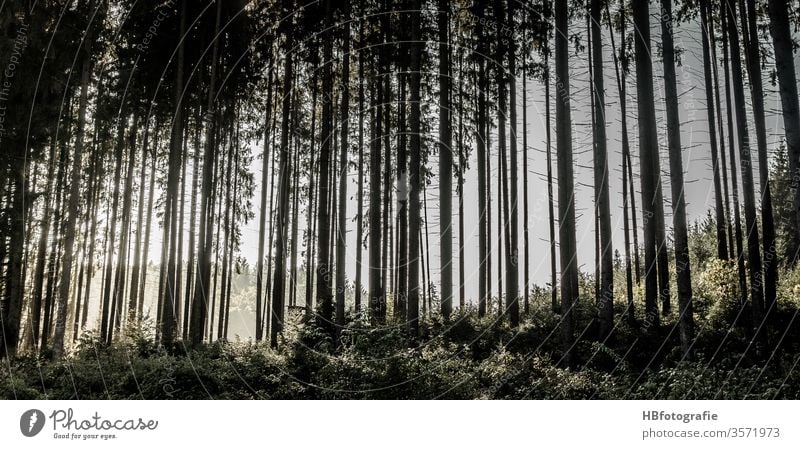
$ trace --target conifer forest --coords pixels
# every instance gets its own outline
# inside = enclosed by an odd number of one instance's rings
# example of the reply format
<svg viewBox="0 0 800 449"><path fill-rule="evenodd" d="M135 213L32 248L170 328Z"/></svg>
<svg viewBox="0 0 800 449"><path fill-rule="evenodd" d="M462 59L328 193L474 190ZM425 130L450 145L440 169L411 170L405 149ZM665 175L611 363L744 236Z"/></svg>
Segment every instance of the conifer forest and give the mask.
<svg viewBox="0 0 800 449"><path fill-rule="evenodd" d="M800 95L800 2L793 0L13 0L0 2L0 399L800 399Z"/></svg>

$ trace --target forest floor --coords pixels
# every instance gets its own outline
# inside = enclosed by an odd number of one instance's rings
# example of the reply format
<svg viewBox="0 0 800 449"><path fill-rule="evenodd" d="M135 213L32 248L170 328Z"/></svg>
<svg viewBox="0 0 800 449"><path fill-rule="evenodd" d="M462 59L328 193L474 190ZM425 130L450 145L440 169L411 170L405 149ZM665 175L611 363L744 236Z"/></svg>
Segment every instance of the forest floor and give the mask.
<svg viewBox="0 0 800 449"><path fill-rule="evenodd" d="M472 399L800 399L800 374L796 368L800 353L797 285L784 283L767 333L763 342L753 343L748 308L740 308L727 286L725 270L701 277L695 290L696 337L690 362L681 353L674 313L663 317L660 325L649 329L621 318L624 304L617 299L618 322L609 339L603 343L593 340L593 307L580 306L576 314L576 335L582 336L575 347L575 364L570 368L563 367L559 315L549 309L549 294L532 298L530 310L516 330L489 317L479 319L472 309L458 314L446 323L435 316L425 320L420 338L410 339L401 321L375 328L352 316L338 346L312 323L291 325L284 334L278 349L249 341L215 342L189 351L180 341L167 350L155 344L147 325L129 332L110 345L102 345L91 332L84 335L72 353L63 361L49 361L45 355L24 355L0 362L0 398L17 399ZM588 297L581 304L592 304Z"/></svg>

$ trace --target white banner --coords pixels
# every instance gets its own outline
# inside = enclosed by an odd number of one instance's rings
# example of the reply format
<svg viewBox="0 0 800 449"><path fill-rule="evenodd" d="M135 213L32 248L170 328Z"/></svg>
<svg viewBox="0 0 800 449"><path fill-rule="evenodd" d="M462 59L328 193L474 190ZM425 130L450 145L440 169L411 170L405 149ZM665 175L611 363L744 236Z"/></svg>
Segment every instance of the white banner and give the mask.
<svg viewBox="0 0 800 449"><path fill-rule="evenodd" d="M0 448L47 448L60 447L155 448L178 443L186 447L232 449L240 445L277 448L310 447L365 449L451 448L546 447L556 444L572 447L583 444L593 447L713 448L752 447L800 448L798 425L800 403L787 401L498 401L76 401L5 401L0 404Z"/></svg>

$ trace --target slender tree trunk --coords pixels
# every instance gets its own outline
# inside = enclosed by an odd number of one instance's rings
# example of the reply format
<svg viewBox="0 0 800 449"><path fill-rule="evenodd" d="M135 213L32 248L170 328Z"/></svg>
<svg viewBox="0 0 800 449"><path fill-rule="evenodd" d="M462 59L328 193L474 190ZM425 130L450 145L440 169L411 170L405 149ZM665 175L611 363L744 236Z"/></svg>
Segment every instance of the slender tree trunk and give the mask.
<svg viewBox="0 0 800 449"><path fill-rule="evenodd" d="M330 233L331 223L327 206L320 205L317 216L318 226L318 252L316 272L316 291L318 308L317 324L328 331L329 335L333 336L333 304L332 277L330 263ZM333 109L334 101L332 63L332 39L330 31L326 31L323 44L322 115L320 158L320 200L326 200L326 205L330 194L330 183L329 174L332 151L331 144L333 137ZM331 0L325 0L325 16L326 30L330 29L332 22L332 10Z"/></svg>
<svg viewBox="0 0 800 449"><path fill-rule="evenodd" d="M629 323L635 323L633 291L633 271L631 265L631 252L630 248L631 242L631 229L629 225L629 198L632 200L635 193L631 187L629 195L629 173L630 149L627 122L627 103L625 74L627 66L624 54L625 44L625 33L624 20L621 21L621 46L619 56L617 52L612 23L612 18L607 2L605 6L612 49L612 55L614 63L615 75L620 101L622 145L622 172L623 194L623 219L625 254L626 293L627 301L626 316ZM625 17L625 5L624 0L620 2L620 17ZM619 57L623 58L623 70L620 70ZM635 218L635 206L630 209ZM635 235L636 228L634 223L633 231ZM634 247L634 251L638 252L638 248Z"/></svg>
<svg viewBox="0 0 800 449"><path fill-rule="evenodd" d="M206 122L206 145L203 164L203 175L201 191L201 200L199 217L201 221L198 236L198 247L197 256L198 260L197 277L195 284L195 293L192 301L191 320L189 328L189 334L191 345L196 346L202 343L206 327L211 270L212 232L214 220L213 205L214 162L217 152L215 134L217 112L214 103L216 89L217 61L219 48L219 38L216 38L212 47L211 69L207 95ZM221 2L216 2L215 35L218 36L221 14Z"/></svg>
<svg viewBox="0 0 800 449"><path fill-rule="evenodd" d="M729 144L731 171L731 179L734 209L734 219L736 242L737 263L739 286L739 292L741 296L741 305L747 304L748 295L747 290L747 278L744 258L745 256L743 246L743 231L741 225L738 183L738 179L736 171L736 149L734 143L734 130L733 109L731 97L731 77L729 68L730 56L728 45L728 29L727 25L728 19L727 6L723 3L721 14L722 18L723 48L725 79L725 91L727 118L728 125L727 127Z"/></svg>
<svg viewBox="0 0 800 449"><path fill-rule="evenodd" d="M235 146L232 135L229 142L229 152L227 158L227 166L224 187L224 192L220 204L220 208L224 207L224 211L221 219L224 238L220 236L220 240L217 246L217 253L222 253L222 260L221 265L222 269L220 286L219 303L219 314L217 322L217 340L222 339L224 327L224 321L226 302L226 293L228 281L230 274L229 265L230 265L228 249L230 245L232 230L233 197L232 193L235 189L237 175L235 166L238 162L238 152ZM213 335L213 326L210 334ZM213 314L212 316L212 327L213 325Z"/></svg>
<svg viewBox="0 0 800 449"><path fill-rule="evenodd" d="M709 38L710 56L710 64L712 69L714 94L719 146L719 152L721 164L722 188L723 186L724 217L728 241L727 245L729 257L735 257L735 249L733 225L731 218L731 209L729 192L728 173L726 158L725 130L723 124L723 115L720 96L719 85L720 85L717 65L716 42L714 24L714 17L710 6L707 11L708 25L706 28ZM732 159L730 163L734 165L736 159ZM725 14L720 14L724 23L724 18Z"/></svg>
<svg viewBox="0 0 800 449"><path fill-rule="evenodd" d="M410 156L409 167L410 183L408 233L409 237L408 274L408 297L407 322L413 335L417 335L419 327L419 310L420 240L421 210L420 195L422 187L421 130L421 112L420 101L422 44L419 43L421 36L421 0L411 0L411 30L409 88L410 113L409 120L409 142Z"/></svg>
<svg viewBox="0 0 800 449"><path fill-rule="evenodd" d="M138 115L135 111L132 123L132 127L130 131L128 154L129 158L124 188L124 195L122 211L122 226L118 260L115 276L115 284L113 302L116 305L114 317L115 321L115 329L119 330L119 318L124 303L127 272L129 260L128 251L130 234L132 201L133 183L133 175L136 162L136 136L138 129Z"/></svg>
<svg viewBox="0 0 800 449"><path fill-rule="evenodd" d="M791 188L794 214L795 212L793 231L787 246L786 260L789 266L796 266L800 250L800 102L798 98L797 81L794 64L794 53L792 35L790 29L788 5L787 0L769 0L770 31L772 36L775 54L775 62L782 108L782 115L785 133L787 150L789 158L789 170L791 174Z"/></svg>
<svg viewBox="0 0 800 449"><path fill-rule="evenodd" d="M151 152L151 166L150 170L151 174L148 190L148 199L147 214L145 228L145 233L144 250L142 258L143 268L141 277L137 303L137 309L136 313L137 319L140 322L142 318L148 268L149 268L149 254L151 231L154 200L154 195L156 163L159 138L159 134L156 130L156 138L154 147ZM86 295L88 301L88 283Z"/></svg>
<svg viewBox="0 0 800 449"><path fill-rule="evenodd" d="M142 252L143 232L144 230L143 223L145 207L145 199L147 166L147 162L149 139L149 118L145 117L145 124L141 162L139 185L136 238L134 246L134 255L128 303L127 320L129 326L135 324L137 319L137 300L139 293L139 280L141 276L142 266ZM155 176L154 172L149 173L152 179ZM145 269L146 270L147 261L144 261Z"/></svg>
<svg viewBox="0 0 800 449"><path fill-rule="evenodd" d="M720 172L720 166L718 154L714 103L713 80L711 72L710 50L710 43L708 33L709 24L707 11L708 5L700 4L701 20L701 29L703 53L703 64L709 133L712 161L712 170L715 199L715 221L717 233L717 258L724 260L728 259L728 255L725 214Z"/></svg>
<svg viewBox="0 0 800 449"><path fill-rule="evenodd" d="M408 194L407 149L406 96L407 81L406 76L402 72L406 69L402 66L398 72L399 96L398 103L398 128L397 171L397 239L398 243L397 258L397 292L395 316L404 320L407 314L408 262L409 253L408 242Z"/></svg>
<svg viewBox="0 0 800 449"><path fill-rule="evenodd" d="M364 177L364 106L365 102L364 85L364 62L367 52L361 52L359 56L358 77L359 81L358 94L359 125L358 136L358 179L356 233L356 270L354 292L355 310L358 314L361 310L362 286L362 264L363 242L363 227ZM364 22L362 19L359 29L359 46L364 44ZM364 1L359 2L359 13L364 14Z"/></svg>
<svg viewBox="0 0 800 449"><path fill-rule="evenodd" d="M184 106L182 102L184 79L184 51L183 38L186 28L186 0L182 0L181 7L180 29L175 81L175 112L172 127L171 141L169 157L164 221L165 225L164 238L161 245L168 245L167 259L162 259L162 265L166 263L166 287L163 299L160 327L161 327L161 342L164 347L170 348L174 340L176 320L176 272L178 268L177 257L178 186L183 157L183 131L184 125L183 114Z"/></svg>
<svg viewBox="0 0 800 449"><path fill-rule="evenodd" d="M349 142L348 138L349 124L349 105L350 93L349 89L350 69L350 30L349 19L350 13L349 2L344 5L344 23L342 51L343 52L342 75L341 122L340 167L339 183L338 216L336 258L336 323L340 333L345 323L345 295L346 287L345 283L347 211L347 183Z"/></svg>
<svg viewBox="0 0 800 449"><path fill-rule="evenodd" d="M270 331L270 343L273 348L278 346L278 335L282 332L283 328L285 310L284 303L285 260L286 218L288 214L289 178L290 155L289 150L289 125L293 70L292 45L288 28L285 32L285 57L281 131L278 207L278 211L276 219L275 248L275 263L272 291L272 311ZM293 0L284 0L284 12L292 12ZM320 234L320 245L322 245L322 234ZM326 261L327 257L319 260ZM318 274L320 269L318 264Z"/></svg>
<svg viewBox="0 0 800 449"><path fill-rule="evenodd" d="M41 316L43 292L47 254L48 239L54 211L55 199L53 193L53 185L56 178L57 152L58 145L55 141L50 144L48 169L44 200L45 204L40 227L33 281L31 300L28 319L30 331L30 337L28 341L28 347L37 352L39 342L41 323ZM64 170L59 163L59 171Z"/></svg>
<svg viewBox="0 0 800 449"><path fill-rule="evenodd" d="M387 290L391 290L388 282L390 237L389 226L391 222L392 153L390 144L391 138L391 68L390 43L393 38L391 24L391 8L389 0L383 0L383 7L385 14L380 15L380 24L383 34L383 43L380 54L381 61L381 80L383 84L383 99L382 103L383 121L381 138L383 139L384 157L382 162L384 166L382 196L382 228L381 235L382 239L381 256L381 281L382 293L380 303L380 314L381 320L385 320L387 305Z"/></svg>
<svg viewBox="0 0 800 449"><path fill-rule="evenodd" d="M681 151L680 128L673 36L672 0L662 0L661 28L665 89L671 189L674 236L679 312L679 331L683 356L691 360L691 347L694 337L693 305L689 249L684 190L683 167Z"/></svg>
<svg viewBox="0 0 800 449"><path fill-rule="evenodd" d="M444 319L448 320L452 312L452 283L453 279L452 232L452 172L453 160L450 95L450 83L449 10L450 6L448 0L438 0L439 73L439 210L440 242L441 312Z"/></svg>
<svg viewBox="0 0 800 449"><path fill-rule="evenodd" d="M124 145L124 127L126 120L124 114L119 114L116 147L114 154L114 170L112 204L109 212L110 216L110 224L107 228L106 249L106 257L104 267L104 275L102 298L101 333L101 339L107 343L111 342L113 337L115 312L111 294L113 265L118 222L118 214L120 190L120 183L115 181L121 179L122 161Z"/></svg>
<svg viewBox="0 0 800 449"><path fill-rule="evenodd" d="M464 175L466 168L466 156L464 148L464 103L463 99L464 93L463 84L465 81L463 67L463 52L459 50L458 73L458 163L458 212L459 220L458 224L459 244L459 303L460 311L464 311L466 307L466 288L465 267L464 202ZM527 208L525 218L527 226ZM526 271L526 287L527 285L527 269ZM526 306L527 304L527 289L526 291ZM526 263L527 261L527 251L526 253Z"/></svg>
<svg viewBox="0 0 800 449"><path fill-rule="evenodd" d="M733 87L740 156L740 165L744 200L745 222L747 230L747 246L748 266L750 274L750 293L754 327L757 333L762 324L764 304L763 277L755 197L755 188L752 170L746 108L743 83L741 58L738 49L740 48L738 31L736 27L736 10L734 2L730 0L726 0L727 24L731 47L731 70L733 81Z"/></svg>
<svg viewBox="0 0 800 449"><path fill-rule="evenodd" d="M645 327L648 329L659 324L658 298L660 293L659 286L661 266L657 259L661 247L659 237L659 216L663 216L663 204L658 193L660 188L660 170L658 142L653 91L653 70L651 56L649 12L649 4L647 0L634 0L632 4L634 20L635 33L637 101L638 112L642 202L644 221L645 269Z"/></svg>
<svg viewBox="0 0 800 449"><path fill-rule="evenodd" d="M264 144L262 154L261 198L260 203L259 228L258 257L256 268L256 341L261 341L263 338L263 323L261 319L262 313L262 301L264 249L267 221L266 217L267 213L267 200L269 185L269 157L270 120L272 103L273 69L269 70L267 89L268 89L264 127Z"/></svg>
<svg viewBox="0 0 800 449"><path fill-rule="evenodd" d="M487 308L487 302L490 294L489 287L489 260L487 231L490 218L487 208L487 196L486 155L486 94L487 80L485 62L482 56L485 46L482 39L479 39L477 57L479 62L477 93L478 98L476 127L476 154L478 169L478 195L479 247L479 285L478 312L480 317L486 316ZM476 33L479 37L483 37L481 22L484 16L483 5L479 3L478 18L479 18Z"/></svg>
<svg viewBox="0 0 800 449"><path fill-rule="evenodd" d="M196 234L197 204L200 169L201 106L198 104L197 114L195 123L195 127L193 167L190 210L189 227L188 253L187 262L186 286L184 298L184 303L182 335L183 340L188 340L191 305L191 299L194 294L194 288L196 260L195 254L196 242Z"/></svg>
<svg viewBox="0 0 800 449"><path fill-rule="evenodd" d="M99 179L96 178L101 166L99 154L94 150L91 159L89 172L90 186L87 192L87 213L85 222L83 243L81 269L76 290L77 299L73 325L73 342L77 340L81 329L85 325L88 315L88 289L91 285L94 262L95 237L97 222L97 213L99 201Z"/></svg>
<svg viewBox="0 0 800 449"><path fill-rule="evenodd" d="M305 299L306 315L311 316L312 312L313 296L314 264L315 258L316 226L315 213L319 203L318 194L315 189L315 181L318 177L317 162L315 158L316 154L315 148L316 136L316 119L318 83L317 81L318 75L316 56L317 52L314 48L314 72L312 78L311 140L310 145L310 149L309 198L308 204L306 232L307 236L306 243L306 280Z"/></svg>
<svg viewBox="0 0 800 449"><path fill-rule="evenodd" d="M574 184L569 74L568 11L567 2L557 2L555 7L556 109L558 168L558 182L559 232L561 271L561 296L563 360L568 367L574 363L573 349L574 339L573 309L578 299L578 273Z"/></svg>
<svg viewBox="0 0 800 449"><path fill-rule="evenodd" d="M594 113L595 117L594 136L594 188L598 221L599 237L600 267L599 288L597 294L597 301L599 325L599 336L602 341L608 337L614 325L614 318L613 297L614 293L613 276L613 255L609 184L609 175L606 130L604 73L602 30L601 26L603 1L599 0L592 0L591 7L591 28L593 71Z"/></svg>
<svg viewBox="0 0 800 449"><path fill-rule="evenodd" d="M188 303L183 303L184 294L182 290L183 280L184 229L185 225L186 187L187 183L186 174L187 161L189 157L188 146L188 126L185 122L183 126L184 131L180 181L180 191L179 195L180 207L178 212L177 227L176 271L175 280L175 292L174 296L176 304L175 308L176 328L175 332L182 336L184 310L188 310Z"/></svg>
<svg viewBox="0 0 800 449"><path fill-rule="evenodd" d="M293 160L296 161L293 165L292 185L291 189L292 195L292 204L290 248L290 267L289 271L290 277L289 302L291 306L296 306L297 281L298 233L299 222L298 218L299 198L300 144L301 137L298 135L294 140L294 153ZM294 94L295 97L293 105L293 129L298 129L299 123L298 114L299 104L296 90Z"/></svg>
<svg viewBox="0 0 800 449"><path fill-rule="evenodd" d="M716 112L717 122L716 124L719 137L719 158L722 165L721 171L722 177L722 183L725 229L728 239L727 245L728 249L728 257L735 257L735 249L733 226L731 218L731 210L730 197L728 187L728 165L726 160L727 156L725 149L725 129L723 125L722 110L719 89L719 75L717 69L717 48L716 39L714 35L714 17L707 5L706 14L708 21L708 25L705 29L708 34L709 43L711 72L713 76L714 100L714 107ZM725 14L719 14L724 18ZM735 160L731 160L732 165Z"/></svg>
<svg viewBox="0 0 800 449"><path fill-rule="evenodd" d="M64 196L63 188L58 188L59 192L56 201L56 208L54 237L51 245L50 256L48 263L48 270L47 289L45 297L43 324L40 345L40 351L46 350L52 336L52 328L54 305L57 300L57 286L60 273L60 262L63 255L63 249L65 225L65 221L63 217L65 209ZM67 167L69 162L67 145L64 142L60 154L60 164L65 168L59 171L60 176L57 182L58 186L66 186Z"/></svg>
<svg viewBox="0 0 800 449"><path fill-rule="evenodd" d="M760 206L763 237L762 241L763 251L764 302L760 314L760 319L766 319L776 307L777 283L777 245L775 231L772 201L769 178L769 166L764 104L763 83L761 75L761 61L759 37L757 28L756 7L756 0L740 0L740 8L742 12L742 28L743 42L747 61L751 98L756 135L759 181L761 192L761 199ZM767 322L755 324L757 330L765 326Z"/></svg>
<svg viewBox="0 0 800 449"><path fill-rule="evenodd" d="M86 120L86 113L88 102L88 90L91 72L92 48L93 36L91 31L87 31L84 42L84 52L81 73L81 82L77 130L72 160L71 175L66 222L64 226L65 231L63 252L56 310L56 315L54 335L52 347L54 359L61 359L64 354L64 338L66 327L68 304L75 254L74 245L79 224L77 222L80 211L79 203L81 197L80 193ZM8 341L12 342L12 350L7 352L13 354L17 343L19 331L19 317L12 317L12 325L4 332L5 336L2 346L8 346ZM12 293L17 288L22 288L21 281L19 285L6 285ZM25 183L16 186L15 195L19 194ZM100 8L99 3L94 12L93 19ZM7 311L3 309L2 317L8 317Z"/></svg>
<svg viewBox="0 0 800 449"><path fill-rule="evenodd" d="M506 33L509 37L509 47L508 52L510 77L510 136L509 185L510 183L508 218L510 228L506 268L507 275L506 296L507 306L511 325L516 327L519 323L519 287L518 283L519 271L519 245L518 206L517 130L516 63L516 46L514 26L515 20L516 2L510 1L508 5L508 29Z"/></svg>
<svg viewBox="0 0 800 449"><path fill-rule="evenodd" d="M557 273L556 262L556 248L555 223L556 225L552 164L552 142L551 123L550 64L549 59L550 51L549 36L550 34L548 29L544 52L545 70L545 82L546 126L546 160L548 207L549 235L550 263L550 282L551 304L553 312L560 312L560 305L558 301Z"/></svg>
<svg viewBox="0 0 800 449"><path fill-rule="evenodd" d="M369 170L370 174L369 211L369 234L368 239L369 267L368 271L369 279L369 300L370 318L373 323L380 323L382 294L381 243L381 164L380 143L383 100L382 90L377 80L372 80L372 94L374 114L372 120L372 139L370 151L370 159Z"/></svg>

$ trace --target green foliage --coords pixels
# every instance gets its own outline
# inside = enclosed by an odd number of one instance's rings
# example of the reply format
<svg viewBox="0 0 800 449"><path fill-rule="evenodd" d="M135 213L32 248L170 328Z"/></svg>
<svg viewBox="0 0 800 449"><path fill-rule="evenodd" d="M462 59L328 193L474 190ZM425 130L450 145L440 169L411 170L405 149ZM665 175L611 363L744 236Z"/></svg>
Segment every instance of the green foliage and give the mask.
<svg viewBox="0 0 800 449"><path fill-rule="evenodd" d="M732 326L741 310L741 301L738 286L738 275L736 266L734 261L728 261L712 258L707 263L706 269L698 274L694 292L695 313L712 328L724 328Z"/></svg>
<svg viewBox="0 0 800 449"><path fill-rule="evenodd" d="M147 320L120 336L108 346L94 333L84 333L73 352L64 361L51 361L42 356L22 354L0 368L0 398L35 399L413 399L669 399L800 398L800 374L791 368L800 350L799 328L794 319L800 299L800 269L782 273L772 342L784 337L773 351L759 350L750 344L748 329L735 321L739 307L735 264L710 256L695 274L694 296L697 330L693 361L686 361L679 349L675 314L663 317L661 326L648 332L623 318L625 291L619 288L616 299L619 320L610 338L602 342L592 340L594 310L591 277L582 278L582 296L575 312L576 329L585 330L575 349L579 364L570 370L561 366L560 315L551 310L549 290L537 288L520 326L514 329L496 315L481 317L471 308L455 313L449 322L435 315L422 322L420 336L410 336L403 322L391 320L377 328L361 315L347 315L347 325L334 340L312 320L301 319L288 323L277 351L264 343L242 342L217 342L188 350L181 341L169 349L155 344L153 323Z"/></svg>

